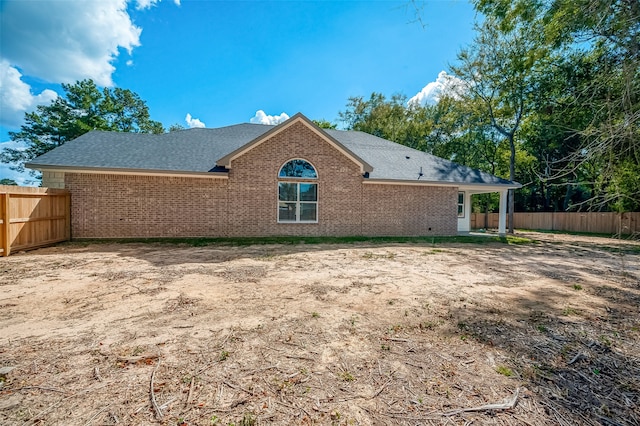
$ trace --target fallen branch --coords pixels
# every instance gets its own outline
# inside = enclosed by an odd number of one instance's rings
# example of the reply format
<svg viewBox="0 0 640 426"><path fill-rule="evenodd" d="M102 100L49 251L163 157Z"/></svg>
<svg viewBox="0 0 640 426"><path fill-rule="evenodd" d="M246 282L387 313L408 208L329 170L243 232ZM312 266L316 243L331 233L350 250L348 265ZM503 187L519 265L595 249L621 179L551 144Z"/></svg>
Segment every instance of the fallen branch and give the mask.
<svg viewBox="0 0 640 426"><path fill-rule="evenodd" d="M158 357L158 361L152 373L150 380L150 398L155 412L158 419L158 420L162 420L163 416L161 409L158 405L156 401L154 389L154 383L156 371L158 370L160 364L160 360Z"/></svg>
<svg viewBox="0 0 640 426"><path fill-rule="evenodd" d="M146 362L151 363L152 360L160 358L159 357L159 355L155 354L144 354L139 356L125 357L118 357L117 360L119 362L124 362L130 364L135 364L141 361L145 361Z"/></svg>
<svg viewBox="0 0 640 426"><path fill-rule="evenodd" d="M177 398L172 398L163 404L158 408L163 409L164 409L168 408L170 404L171 404L177 400Z"/></svg>
<svg viewBox="0 0 640 426"><path fill-rule="evenodd" d="M371 397L367 398L368 399L372 399L377 397L385 388L392 380L393 379L389 379L386 383L384 383L378 391L374 393Z"/></svg>
<svg viewBox="0 0 640 426"><path fill-rule="evenodd" d="M15 389L6 389L6 391L11 391L16 392L24 390L30 390L35 389L60 393L66 393L66 391L59 389L50 387L38 386L26 386Z"/></svg>
<svg viewBox="0 0 640 426"><path fill-rule="evenodd" d="M566 365L571 365L580 360L583 358L587 358L586 357L583 353L579 352L568 362L569 363Z"/></svg>
<svg viewBox="0 0 640 426"><path fill-rule="evenodd" d="M467 412L487 411L492 410L505 410L514 408L517 402L519 394L520 389L517 388L513 397L510 401L500 404L490 404L477 407L459 409L443 413L443 416L451 416Z"/></svg>
<svg viewBox="0 0 640 426"><path fill-rule="evenodd" d="M223 383L233 389L240 390L252 396L255 396L255 393L246 389L239 385L235 385L227 381L223 381Z"/></svg>
<svg viewBox="0 0 640 426"><path fill-rule="evenodd" d="M193 393L193 391L195 380L193 376L191 379L188 395L187 398L185 405L185 407L187 407L191 404Z"/></svg>
<svg viewBox="0 0 640 426"><path fill-rule="evenodd" d="M110 404L106 406L93 415L85 424L85 426L89 426L93 421L95 419L102 413L112 406L112 404Z"/></svg>
<svg viewBox="0 0 640 426"><path fill-rule="evenodd" d="M314 359L306 357L297 356L289 355L285 355L286 358L293 359L303 360L310 361L315 361Z"/></svg>

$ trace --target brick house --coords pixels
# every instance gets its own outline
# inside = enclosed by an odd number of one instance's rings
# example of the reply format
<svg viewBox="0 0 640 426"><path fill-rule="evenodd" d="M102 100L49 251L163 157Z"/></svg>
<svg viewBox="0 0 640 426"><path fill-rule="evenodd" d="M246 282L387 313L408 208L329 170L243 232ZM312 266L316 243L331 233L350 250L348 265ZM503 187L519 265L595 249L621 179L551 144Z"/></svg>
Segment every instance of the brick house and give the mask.
<svg viewBox="0 0 640 426"><path fill-rule="evenodd" d="M300 113L276 126L244 124L213 129L197 128L158 135L92 131L33 160L27 167L43 171L43 186L68 189L71 193L71 225L73 238L154 237L228 237L285 235L340 236L365 235L370 236L453 235L470 230L470 196L475 193L501 192L501 230L503 234L506 191L521 185L361 132L321 129Z"/></svg>

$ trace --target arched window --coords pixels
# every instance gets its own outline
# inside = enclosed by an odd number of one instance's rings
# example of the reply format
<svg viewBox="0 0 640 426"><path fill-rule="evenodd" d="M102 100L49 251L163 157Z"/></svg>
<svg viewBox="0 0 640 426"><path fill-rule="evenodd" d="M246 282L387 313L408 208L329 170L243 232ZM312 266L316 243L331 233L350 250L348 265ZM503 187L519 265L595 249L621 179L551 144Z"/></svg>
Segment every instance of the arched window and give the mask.
<svg viewBox="0 0 640 426"><path fill-rule="evenodd" d="M299 159L294 159L285 163L281 168L278 175L280 180L278 183L278 222L285 223L317 223L318 219L318 184L312 181L318 178L315 168L310 163L305 160Z"/></svg>
<svg viewBox="0 0 640 426"><path fill-rule="evenodd" d="M279 174L279 178L310 178L314 179L318 177L314 167L308 162L304 160L300 159L293 159L284 164L281 168Z"/></svg>

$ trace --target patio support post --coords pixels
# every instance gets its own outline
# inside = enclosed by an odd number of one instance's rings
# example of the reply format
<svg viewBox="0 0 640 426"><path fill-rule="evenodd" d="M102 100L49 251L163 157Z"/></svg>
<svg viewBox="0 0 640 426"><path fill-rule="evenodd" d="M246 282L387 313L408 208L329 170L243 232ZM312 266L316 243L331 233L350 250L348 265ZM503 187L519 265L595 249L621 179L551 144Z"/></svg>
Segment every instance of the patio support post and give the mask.
<svg viewBox="0 0 640 426"><path fill-rule="evenodd" d="M499 214L499 222L498 231L500 236L506 236L506 218L507 198L508 190L500 191Z"/></svg>

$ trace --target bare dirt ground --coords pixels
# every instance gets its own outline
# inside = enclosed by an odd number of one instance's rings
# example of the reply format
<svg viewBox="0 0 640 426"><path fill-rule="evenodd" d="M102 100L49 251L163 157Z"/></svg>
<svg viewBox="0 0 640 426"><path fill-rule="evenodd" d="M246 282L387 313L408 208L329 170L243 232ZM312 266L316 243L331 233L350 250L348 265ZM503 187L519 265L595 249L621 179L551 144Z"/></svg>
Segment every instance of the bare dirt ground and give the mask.
<svg viewBox="0 0 640 426"><path fill-rule="evenodd" d="M533 244L383 244L231 246L194 247L153 244L66 244L0 259L0 367L16 367L0 377L0 425L103 425L402 424L499 425L640 424L640 243L562 235L524 234L540 242Z"/></svg>

